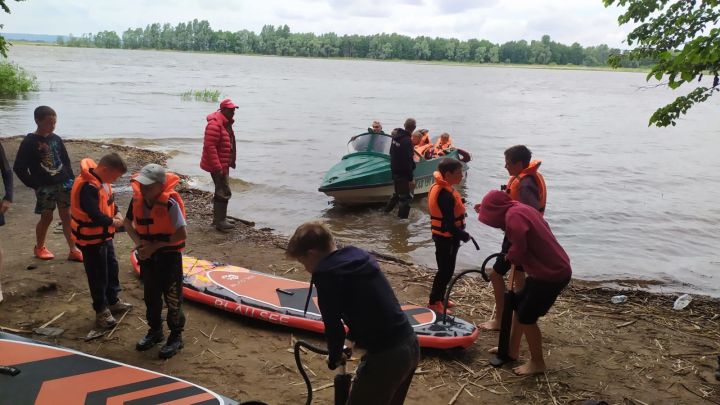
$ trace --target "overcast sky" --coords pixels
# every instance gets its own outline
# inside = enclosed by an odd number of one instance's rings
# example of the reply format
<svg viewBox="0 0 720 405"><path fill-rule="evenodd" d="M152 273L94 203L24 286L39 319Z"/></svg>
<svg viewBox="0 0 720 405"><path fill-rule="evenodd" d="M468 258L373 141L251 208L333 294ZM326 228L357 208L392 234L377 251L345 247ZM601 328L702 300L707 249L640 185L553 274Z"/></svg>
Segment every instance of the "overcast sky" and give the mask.
<svg viewBox="0 0 720 405"><path fill-rule="evenodd" d="M264 24L288 24L293 32L335 32L341 34L366 34L395 32L415 37L419 35L449 37L464 39L479 38L501 43L511 40L538 39L544 34L549 34L554 40L568 44L578 42L584 46L605 43L613 47L625 47L622 42L628 29L618 27L617 20L620 10L614 7L606 9L600 0L222 0L122 0L29 0L19 3L9 0L12 15L0 14L0 23L5 25L3 32L47 34L79 34L113 29L119 33L130 27L141 27L154 22L175 24L196 18L208 20L213 29L233 30L248 29L258 32Z"/></svg>

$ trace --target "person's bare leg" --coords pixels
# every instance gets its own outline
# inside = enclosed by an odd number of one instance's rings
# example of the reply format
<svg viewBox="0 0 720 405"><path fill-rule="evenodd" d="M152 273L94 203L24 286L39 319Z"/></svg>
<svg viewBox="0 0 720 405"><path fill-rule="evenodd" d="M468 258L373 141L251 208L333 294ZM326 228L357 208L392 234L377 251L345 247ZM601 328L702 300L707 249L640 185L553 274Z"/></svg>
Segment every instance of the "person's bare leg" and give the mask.
<svg viewBox="0 0 720 405"><path fill-rule="evenodd" d="M516 293L521 291L525 288L526 275L524 271L516 271L514 285L515 283L514 290Z"/></svg>
<svg viewBox="0 0 720 405"><path fill-rule="evenodd" d="M546 365L544 361L542 347L542 336L538 325L537 323L530 325L520 325L520 326L527 340L530 353L530 360L524 364L513 369L514 372L519 375L529 375L543 373L546 369Z"/></svg>
<svg viewBox="0 0 720 405"><path fill-rule="evenodd" d="M53 210L44 210L40 216L40 220L38 222L36 226L36 246L39 248L45 246L46 236L53 219Z"/></svg>
<svg viewBox="0 0 720 405"><path fill-rule="evenodd" d="M503 276L493 271L490 274L490 278L493 290L495 301L495 317L479 325L480 329L491 330L499 330L501 326L501 319L504 307L504 301L505 285Z"/></svg>
<svg viewBox="0 0 720 405"><path fill-rule="evenodd" d="M62 225L64 235L70 251L76 250L76 246L72 239L71 227L71 223L70 208L58 208L58 210Z"/></svg>

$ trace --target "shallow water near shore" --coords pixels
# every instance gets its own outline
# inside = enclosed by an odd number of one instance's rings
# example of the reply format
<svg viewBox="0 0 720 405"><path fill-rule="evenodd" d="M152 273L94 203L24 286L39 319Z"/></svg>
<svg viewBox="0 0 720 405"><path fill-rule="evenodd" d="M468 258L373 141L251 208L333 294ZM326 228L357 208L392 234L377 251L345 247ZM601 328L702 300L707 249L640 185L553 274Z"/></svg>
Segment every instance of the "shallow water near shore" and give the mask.
<svg viewBox="0 0 720 405"><path fill-rule="evenodd" d="M66 138L101 139L171 153L170 168L192 176L192 184L206 190L213 185L198 164L206 115L216 109L215 104L181 100L180 94L191 89L217 89L240 104L235 123L239 146L238 170L233 171L232 214L287 234L306 219L323 218L342 241L392 254L434 267L434 248L430 238L425 199L417 199L408 222L381 213L378 207L351 209L334 206L317 188L323 174L343 155L348 137L363 131L373 119L380 119L388 131L412 115L435 136L445 130L452 134L456 144L474 154L464 192L471 208L488 191L506 181L502 151L512 144L526 143L542 163L549 190L547 220L571 257L576 277L596 280L619 279L659 280L664 291L688 291L720 296L720 203L720 161L720 118L717 98L697 107L673 129L647 128L647 120L653 110L682 93L647 87L644 74L635 73L525 69L197 54L166 52L13 46L10 58L38 76L42 91L19 100L0 100L0 134L17 135L33 130L32 111L38 104L52 105L59 113L57 133ZM477 266L484 257L500 248L501 232L480 225L471 214L468 228L482 246L479 253L469 245L461 249L458 268Z"/></svg>

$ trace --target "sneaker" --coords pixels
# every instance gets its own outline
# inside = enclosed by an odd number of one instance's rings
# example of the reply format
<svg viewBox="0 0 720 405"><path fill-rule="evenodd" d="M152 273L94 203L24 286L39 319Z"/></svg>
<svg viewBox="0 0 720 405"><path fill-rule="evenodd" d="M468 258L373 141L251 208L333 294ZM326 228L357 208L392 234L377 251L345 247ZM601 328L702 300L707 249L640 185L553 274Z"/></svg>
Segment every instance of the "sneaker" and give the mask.
<svg viewBox="0 0 720 405"><path fill-rule="evenodd" d="M82 252L78 249L74 249L69 252L67 260L71 261L80 262L83 262L83 257Z"/></svg>
<svg viewBox="0 0 720 405"><path fill-rule="evenodd" d="M444 311L444 306L442 301L435 301L435 302L428 304L427 307L437 313L442 314ZM452 310L448 309L446 313L448 314L452 314L453 312Z"/></svg>
<svg viewBox="0 0 720 405"><path fill-rule="evenodd" d="M117 322L108 308L107 308L102 311L96 313L96 322L97 326L103 329L108 329L113 327L117 325Z"/></svg>
<svg viewBox="0 0 720 405"><path fill-rule="evenodd" d="M49 251L46 246L43 246L39 248L37 247L38 246L34 247L34 256L42 260L51 260L55 257L53 253Z"/></svg>
<svg viewBox="0 0 720 405"><path fill-rule="evenodd" d="M142 339L137 342L136 346L136 350L141 351L145 351L151 348L164 340L164 336L162 330L153 330L151 329Z"/></svg>
<svg viewBox="0 0 720 405"><path fill-rule="evenodd" d="M160 349L159 354L160 359L168 359L172 357L179 351L184 347L181 336L177 335L171 334L168 339L167 343Z"/></svg>
<svg viewBox="0 0 720 405"><path fill-rule="evenodd" d="M116 314L125 312L131 310L133 307L133 305L127 302L121 301L123 300L118 300L115 304L109 305L108 308L112 314Z"/></svg>

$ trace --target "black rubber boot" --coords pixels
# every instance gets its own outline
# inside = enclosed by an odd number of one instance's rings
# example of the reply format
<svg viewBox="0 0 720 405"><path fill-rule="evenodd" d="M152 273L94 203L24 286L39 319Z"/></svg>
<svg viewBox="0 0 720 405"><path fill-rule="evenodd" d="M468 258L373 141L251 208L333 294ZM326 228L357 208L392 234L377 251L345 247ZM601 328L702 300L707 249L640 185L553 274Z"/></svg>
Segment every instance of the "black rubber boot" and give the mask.
<svg viewBox="0 0 720 405"><path fill-rule="evenodd" d="M144 338L138 341L136 345L136 350L141 351L145 351L153 347L158 343L162 342L164 340L164 336L162 330L154 330L150 329Z"/></svg>
<svg viewBox="0 0 720 405"><path fill-rule="evenodd" d="M172 357L179 351L184 347L181 336L178 334L171 334L168 338L168 340L164 346L160 349L159 354L160 359L168 359Z"/></svg>
<svg viewBox="0 0 720 405"><path fill-rule="evenodd" d="M214 203L213 218L214 216L213 225L218 231L223 232L228 232L236 226L227 221L227 214L228 202L224 201L219 201L215 200Z"/></svg>

